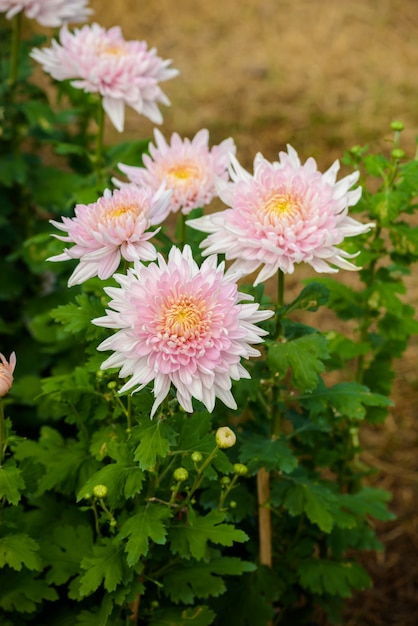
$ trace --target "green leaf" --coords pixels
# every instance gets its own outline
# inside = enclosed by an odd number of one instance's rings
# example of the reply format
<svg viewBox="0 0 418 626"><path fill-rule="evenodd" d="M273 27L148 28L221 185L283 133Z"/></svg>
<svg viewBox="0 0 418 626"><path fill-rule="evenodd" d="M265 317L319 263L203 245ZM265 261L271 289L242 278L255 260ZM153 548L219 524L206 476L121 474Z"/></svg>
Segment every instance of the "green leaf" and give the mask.
<svg viewBox="0 0 418 626"><path fill-rule="evenodd" d="M145 556L148 552L150 540L160 545L164 545L166 541L167 530L165 522L171 517L172 513L168 507L153 503L145 506L139 507L139 511L125 522L121 528L118 537L122 539L128 538L125 549L127 553L127 561L128 565L132 566L136 564L141 556Z"/></svg>
<svg viewBox="0 0 418 626"><path fill-rule="evenodd" d="M221 575L239 575L245 572L249 572L256 569L255 564L240 559L235 557L224 557L210 560L209 562L203 562L189 564L182 562L181 567L177 567L170 570L163 578L164 591L171 599L175 603L193 604L195 598L206 598L211 596L216 597L223 593L226 588Z"/></svg>
<svg viewBox="0 0 418 626"><path fill-rule="evenodd" d="M94 337L97 330L91 323L93 319L103 315L103 306L97 298L91 297L83 293L75 297L77 304L71 303L59 306L51 311L50 314L55 321L61 323L64 327L66 333L75 334L82 332L86 332L87 339Z"/></svg>
<svg viewBox="0 0 418 626"><path fill-rule="evenodd" d="M44 600L54 601L59 598L54 588L50 588L44 580L34 578L35 574L26 570L19 572L10 571L5 569L0 574L0 608L6 611L15 611L19 613L31 613L35 611L37 607L36 605Z"/></svg>
<svg viewBox="0 0 418 626"><path fill-rule="evenodd" d="M300 403L310 411L311 417L315 417L320 415L326 411L328 407L332 406L336 417L347 417L354 420L363 420L366 415L368 406L387 407L393 404L387 397L380 394L372 393L366 386L351 382L336 383L333 387L328 389L322 384L309 394L299 397Z"/></svg>
<svg viewBox="0 0 418 626"><path fill-rule="evenodd" d="M41 560L38 554L39 548L39 544L33 539L26 534L22 533L10 534L0 538L0 567L7 565L15 570L20 571L24 565L28 570L42 570L42 565Z"/></svg>
<svg viewBox="0 0 418 626"><path fill-rule="evenodd" d="M114 591L123 578L124 570L120 544L112 539L103 539L101 545L93 546L92 555L84 558L81 562L81 568L86 571L79 577L79 591L80 597L88 596L98 589L102 583L108 592Z"/></svg>
<svg viewBox="0 0 418 626"><path fill-rule="evenodd" d="M284 343L274 342L266 342L268 345L267 361L272 371L277 372L281 378L285 377L290 367L292 374L292 380L295 386L302 391L309 391L314 389L318 383L318 374L325 370L323 360L328 359L327 342L325 337L317 333L313 333Z"/></svg>
<svg viewBox="0 0 418 626"><path fill-rule="evenodd" d="M286 473L291 473L297 466L298 462L285 438L274 439L257 434L252 434L249 438L244 440L241 446L240 453L240 461L248 466L249 472L254 474L263 466L268 472L274 470L280 470Z"/></svg>
<svg viewBox="0 0 418 626"><path fill-rule="evenodd" d="M80 572L80 564L84 557L91 551L93 538L91 527L82 525L72 526L67 524L57 526L53 532L52 539L42 546L43 557L50 569L46 574L46 581L50 584L61 585Z"/></svg>
<svg viewBox="0 0 418 626"><path fill-rule="evenodd" d="M363 590L370 587L371 582L367 573L359 564L349 560L338 562L330 561L322 559L308 559L300 562L298 573L299 580L302 587L315 594L328 594L347 598L351 596L353 589L359 590Z"/></svg>
<svg viewBox="0 0 418 626"><path fill-rule="evenodd" d="M144 472L128 458L121 462L108 464L90 477L79 492L77 496L77 502L90 495L93 491L94 486L101 484L105 485L108 489L107 500L111 508L115 508L123 499L128 500L141 492L144 479Z"/></svg>
<svg viewBox="0 0 418 626"><path fill-rule="evenodd" d="M142 422L139 426L135 426L132 430L132 436L139 440L140 442L135 451L134 460L137 461L142 469L147 469L155 467L158 458L165 458L170 448L174 441L175 434L172 428L167 424L165 420L160 419L156 419L152 422L149 420Z"/></svg>
<svg viewBox="0 0 418 626"><path fill-rule="evenodd" d="M222 523L225 518L225 514L218 511L212 511L205 516L195 514L192 524L189 517L189 523L181 525L173 525L170 529L170 535L171 549L174 554L178 554L187 559L193 557L197 560L204 559L207 554L208 546L208 542L229 547L235 542L243 543L249 539L246 533L229 524Z"/></svg>
<svg viewBox="0 0 418 626"><path fill-rule="evenodd" d="M316 311L321 306L327 303L330 292L327 286L320 283L312 282L305 286L301 292L293 302L283 308L287 314L292 311L299 310Z"/></svg>
<svg viewBox="0 0 418 626"><path fill-rule="evenodd" d="M156 611L149 622L149 626L210 626L216 617L214 612L205 606L194 606L196 607L186 609L176 608L164 609L160 611Z"/></svg>
<svg viewBox="0 0 418 626"><path fill-rule="evenodd" d="M142 155L148 150L149 140L136 140L138 141L121 142L114 146L113 146L106 151L106 155L107 159L111 165L117 165L119 162L127 165L140 166L142 165Z"/></svg>
<svg viewBox="0 0 418 626"><path fill-rule="evenodd" d="M25 483L21 475L21 470L9 461L0 467L0 498L4 498L12 505L17 505L21 498L21 493L25 487Z"/></svg>

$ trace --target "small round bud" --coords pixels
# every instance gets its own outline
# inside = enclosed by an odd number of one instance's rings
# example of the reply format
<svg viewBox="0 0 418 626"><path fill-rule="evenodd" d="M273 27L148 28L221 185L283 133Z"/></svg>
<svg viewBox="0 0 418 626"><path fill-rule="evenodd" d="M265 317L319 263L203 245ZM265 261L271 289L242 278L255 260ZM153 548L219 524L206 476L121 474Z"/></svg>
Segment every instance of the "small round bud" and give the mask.
<svg viewBox="0 0 418 626"><path fill-rule="evenodd" d="M229 506L230 508L234 509L238 506L237 505L236 501L232 501L234 500L230 501Z"/></svg>
<svg viewBox="0 0 418 626"><path fill-rule="evenodd" d="M216 437L216 443L219 448L224 449L231 447L236 443L236 436L234 432L228 427L220 427L216 432L215 439Z"/></svg>
<svg viewBox="0 0 418 626"><path fill-rule="evenodd" d="M186 480L188 480L187 479L189 475L187 469L186 469L182 467L179 467L174 471L173 476L176 481L182 482Z"/></svg>
<svg viewBox="0 0 418 626"><path fill-rule="evenodd" d="M151 607L154 608L158 608L160 605L158 601L157 600L153 600L151 603Z"/></svg>
<svg viewBox="0 0 418 626"><path fill-rule="evenodd" d="M239 475L240 476L245 476L248 472L248 468L246 465L239 463L237 463L233 465L235 474Z"/></svg>
<svg viewBox="0 0 418 626"><path fill-rule="evenodd" d="M391 153L392 158L397 159L395 160L401 159L405 157L405 153L402 149L398 148L394 148Z"/></svg>
<svg viewBox="0 0 418 626"><path fill-rule="evenodd" d="M101 484L93 486L93 495L98 498L104 498L106 497L108 493L108 489L105 485Z"/></svg>
<svg viewBox="0 0 418 626"><path fill-rule="evenodd" d="M398 120L395 120L391 122L390 126L393 131L398 132L402 131L404 128L404 123Z"/></svg>
<svg viewBox="0 0 418 626"><path fill-rule="evenodd" d="M117 523L115 519L113 518L112 518L109 523L110 527L112 528L116 527Z"/></svg>
<svg viewBox="0 0 418 626"><path fill-rule="evenodd" d="M203 457L201 453L198 451L194 451L191 456L192 461L196 463L197 463L201 462Z"/></svg>
<svg viewBox="0 0 418 626"><path fill-rule="evenodd" d="M228 476L223 476L225 477L222 477L220 482L222 486L228 486L230 484L231 480Z"/></svg>
<svg viewBox="0 0 418 626"><path fill-rule="evenodd" d="M110 390L116 389L117 385L116 381L111 381L107 384L107 388Z"/></svg>

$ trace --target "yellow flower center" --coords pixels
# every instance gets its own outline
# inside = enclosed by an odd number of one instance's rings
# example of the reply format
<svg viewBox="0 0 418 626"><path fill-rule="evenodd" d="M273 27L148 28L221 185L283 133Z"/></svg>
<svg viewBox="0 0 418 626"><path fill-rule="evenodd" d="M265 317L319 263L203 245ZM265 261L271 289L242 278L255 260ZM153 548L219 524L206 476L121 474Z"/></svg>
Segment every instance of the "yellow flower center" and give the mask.
<svg viewBox="0 0 418 626"><path fill-rule="evenodd" d="M203 302L198 302L188 296L183 295L167 308L164 318L164 327L167 332L179 336L189 335L194 332L201 330L202 318L204 313L205 307Z"/></svg>
<svg viewBox="0 0 418 626"><path fill-rule="evenodd" d="M125 206L121 205L123 206L118 206L109 210L106 214L106 218L107 222L115 220L127 214L127 213L132 214L139 214L139 207L132 205Z"/></svg>
<svg viewBox="0 0 418 626"><path fill-rule="evenodd" d="M185 181L192 178L196 178L198 174L198 168L192 163L185 163L169 168L167 172L168 176L172 178L174 183L177 182Z"/></svg>
<svg viewBox="0 0 418 626"><path fill-rule="evenodd" d="M300 204L297 198L290 194L276 194L269 198L268 200L264 205L265 212L268 214L273 214L277 216L281 216L285 214L291 213L300 208Z"/></svg>

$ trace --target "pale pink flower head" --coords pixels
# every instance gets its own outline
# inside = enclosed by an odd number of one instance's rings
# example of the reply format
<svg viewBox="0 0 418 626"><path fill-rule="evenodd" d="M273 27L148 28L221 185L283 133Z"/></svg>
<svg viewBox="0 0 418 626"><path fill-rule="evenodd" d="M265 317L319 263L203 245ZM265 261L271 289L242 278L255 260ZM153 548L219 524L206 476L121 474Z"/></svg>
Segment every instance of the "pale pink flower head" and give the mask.
<svg viewBox="0 0 418 626"><path fill-rule="evenodd" d="M260 311L257 303L240 304L240 299L252 300L251 296L239 293L232 273L225 274L223 262L218 267L216 255L205 260L200 269L193 259L190 247L186 245L182 252L176 247L171 248L167 263L160 254L157 261L145 266L139 262L125 275L114 275L121 287L104 289L111 298L107 315L93 320L93 324L120 330L99 345L98 350L112 350L113 354L102 363L102 369L120 368L119 377L131 377L120 389L121 393L127 390L139 391L153 381L155 401L151 413L151 418L169 392L172 383L176 389L178 402L187 412L192 412L192 397L201 401L209 411L213 410L216 396L227 406L235 410L236 404L231 391L231 381L250 377L240 361L260 354L251 344L260 343L266 332L255 325L273 315L272 311Z"/></svg>
<svg viewBox="0 0 418 626"><path fill-rule="evenodd" d="M6 359L3 354L0 353L0 397L5 396L11 388L13 381L13 373L15 368L16 362L16 357L15 352L12 352L9 358L9 363Z"/></svg>
<svg viewBox="0 0 418 626"><path fill-rule="evenodd" d="M97 24L83 26L72 33L64 26L60 32L60 44L54 39L50 48L34 49L30 55L42 65L44 70L57 80L74 79L71 84L75 87L90 93L97 93L101 95L104 109L117 130L121 132L124 127L125 104L129 106L155 123L162 123L162 116L157 104L170 104L169 100L160 88L159 83L178 75L178 70L168 67L172 61L162 59L157 56L155 48L149 49L145 41L126 41L123 37L120 27L113 27L107 30Z"/></svg>
<svg viewBox="0 0 418 626"><path fill-rule="evenodd" d="M155 192L145 188L141 189L133 185L127 185L123 189L105 190L104 194L96 203L76 205L74 218L62 217L62 222L50 221L59 230L67 232L66 236L54 235L57 239L76 244L70 248L66 248L63 253L49 258L48 261L61 261L80 258L80 262L72 274L68 282L69 286L79 284L94 276L104 280L110 277L118 268L122 258L129 262L137 260L149 261L156 258L156 249L148 240L160 230L148 231L150 227L163 222L169 211L170 192L162 188Z"/></svg>
<svg viewBox="0 0 418 626"><path fill-rule="evenodd" d="M144 167L136 167L119 164L120 170L126 174L130 182L134 183L140 186L146 185L156 189L164 182L168 188L172 190L171 205L171 211L176 212L181 210L183 214L188 214L193 209L202 207L210 203L213 198L217 196L216 183L219 179L227 180L231 154L235 154L236 148L231 137L209 149L209 133L207 129L201 129L192 140L182 138L174 132L168 144L162 135L156 128L154 132L155 146L151 143L149 149L150 155L143 155L143 161ZM121 184L116 179L115 184Z"/></svg>
<svg viewBox="0 0 418 626"><path fill-rule="evenodd" d="M336 272L338 268L353 270L359 269L347 260L355 256L337 247L345 238L367 232L374 224L362 224L348 216L348 207L356 204L361 195L361 187L350 190L360 174L355 172L335 182L339 166L338 160L323 174L318 171L316 161L311 157L302 165L295 150L288 145L288 152L279 152L279 162L269 162L260 153L255 158L253 176L242 168L236 159L232 158L230 173L233 182L219 185L219 196L229 209L189 221L187 225L210 234L201 243L205 255L222 252L228 260L234 260L230 268L244 276L262 268L253 284L264 281L280 270L286 273L293 273L295 264L304 262L309 264L318 272Z"/></svg>
<svg viewBox="0 0 418 626"><path fill-rule="evenodd" d="M0 12L6 13L6 19L11 19L18 13L23 12L28 18L33 19L43 26L48 27L58 27L71 22L82 22L86 21L93 11L87 7L87 0L0 0Z"/></svg>

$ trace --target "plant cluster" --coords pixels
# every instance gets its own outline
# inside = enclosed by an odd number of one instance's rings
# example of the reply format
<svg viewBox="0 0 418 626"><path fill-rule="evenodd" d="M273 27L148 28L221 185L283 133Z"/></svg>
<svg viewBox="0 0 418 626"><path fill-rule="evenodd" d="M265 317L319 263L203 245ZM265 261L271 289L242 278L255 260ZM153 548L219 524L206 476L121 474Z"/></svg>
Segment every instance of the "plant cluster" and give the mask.
<svg viewBox="0 0 418 626"><path fill-rule="evenodd" d="M373 154L366 145L349 149L342 160L350 173L337 181L338 162L322 174L311 157L303 164L290 145L273 164L257 154L252 175L240 166L231 137L210 149L207 129L199 130L193 139L182 139L176 132L169 141L156 129L154 139L104 144L104 115L122 132L125 104L161 124L160 104L169 104L159 84L178 73L143 42L125 41L118 27L107 31L95 23L70 31L66 22L84 21L90 13L83 0L65 2L0 0L1 26L0 246L2 262L0 281L0 615L1 625L96 626L253 626L308 623L311 619L339 623L346 598L372 584L359 559L362 551L382 549L373 522L391 519L390 494L371 485L360 452L359 432L363 424L381 423L390 409L395 363L418 328L412 307L404 302L405 279L418 256L418 229L410 224L418 193L418 161L407 157L400 147L401 122L392 122L393 142L389 154ZM308 263L316 273L290 298L285 291L285 278L300 263ZM23 19L62 29L49 46L45 36L21 36ZM319 329L309 323L319 308L328 309L332 327ZM53 79L43 88L32 77L37 61ZM204 208L218 195L227 208L204 216ZM353 271L351 283L331 277L338 269Z"/></svg>

